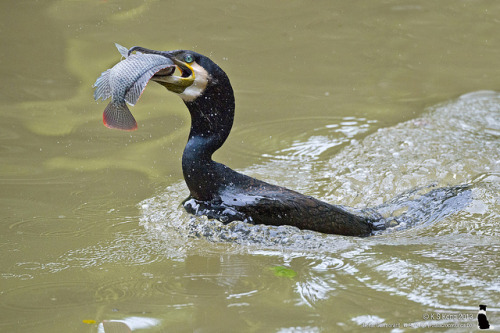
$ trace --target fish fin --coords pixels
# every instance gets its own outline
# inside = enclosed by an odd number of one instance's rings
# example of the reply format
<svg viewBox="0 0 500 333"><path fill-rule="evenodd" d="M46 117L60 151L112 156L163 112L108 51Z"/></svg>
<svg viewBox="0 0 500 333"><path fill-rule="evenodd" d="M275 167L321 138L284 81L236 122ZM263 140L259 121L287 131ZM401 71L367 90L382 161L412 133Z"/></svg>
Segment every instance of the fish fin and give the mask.
<svg viewBox="0 0 500 333"><path fill-rule="evenodd" d="M135 119L125 103L126 102L115 102L111 101L106 107L103 114L103 122L106 127L111 128L132 131L137 129L137 123Z"/></svg>
<svg viewBox="0 0 500 333"><path fill-rule="evenodd" d="M110 73L110 69L109 69L104 72L101 75L92 86L97 89L94 92L94 99L97 101L100 97L103 101L111 97L111 87L109 81Z"/></svg>
<svg viewBox="0 0 500 333"><path fill-rule="evenodd" d="M155 75L154 74L163 69L174 66L173 63L166 63L154 67L149 70L142 75L137 79L126 93L125 96L125 100L131 105L135 105L138 100L142 94L151 78Z"/></svg>
<svg viewBox="0 0 500 333"><path fill-rule="evenodd" d="M124 58L128 58L129 54L128 55L129 50L125 47L117 43L115 43L115 45L119 52Z"/></svg>

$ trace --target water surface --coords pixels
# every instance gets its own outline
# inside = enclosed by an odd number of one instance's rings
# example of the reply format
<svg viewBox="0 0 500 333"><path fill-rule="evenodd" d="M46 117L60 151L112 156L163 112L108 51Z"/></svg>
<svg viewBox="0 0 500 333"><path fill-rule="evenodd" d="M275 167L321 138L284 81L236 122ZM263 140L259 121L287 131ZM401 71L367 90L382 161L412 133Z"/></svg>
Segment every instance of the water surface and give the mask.
<svg viewBox="0 0 500 333"><path fill-rule="evenodd" d="M1 4L0 98L4 126L0 133L1 243L0 331L12 332L97 332L101 320L127 320L130 326L150 332L247 332L301 332L364 331L369 325L400 324L394 332L406 331L404 324L453 332L469 332L476 323L477 304L487 304L490 322L500 326L499 233L499 171L500 96L493 91L498 90L500 4L487 1L396 1L320 2L218 1L213 2L107 1L6 1ZM91 86L100 73L121 59L112 43L166 50L186 48L208 55L229 74L238 105L232 134L214 158L242 172L335 203L356 207L377 206L415 188L442 187L471 183L470 205L455 214L428 215L410 227L363 239L318 234L286 227L247 226L237 222L227 226L188 215L178 205L187 195L179 162L189 129L189 117L181 100L158 85L150 84L133 111L140 128L133 133L109 130L102 125L101 114L106 104L93 102ZM278 276L276 266L294 270L294 277Z"/></svg>

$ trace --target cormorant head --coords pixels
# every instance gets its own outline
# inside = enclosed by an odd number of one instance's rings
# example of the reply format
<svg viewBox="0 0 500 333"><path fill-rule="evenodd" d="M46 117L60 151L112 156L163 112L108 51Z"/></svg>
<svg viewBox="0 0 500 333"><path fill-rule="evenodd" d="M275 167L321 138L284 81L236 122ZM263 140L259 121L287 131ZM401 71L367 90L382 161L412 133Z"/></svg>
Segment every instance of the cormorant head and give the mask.
<svg viewBox="0 0 500 333"><path fill-rule="evenodd" d="M217 84L220 77L228 78L224 72L212 61L208 58L196 52L185 50L163 51L156 51L136 46L128 50L129 54L135 51L143 53L156 54L162 55L172 60L179 71L172 73L169 71L157 73L150 79L164 86L169 90L177 94L186 102L190 102L195 100L204 93L208 86Z"/></svg>

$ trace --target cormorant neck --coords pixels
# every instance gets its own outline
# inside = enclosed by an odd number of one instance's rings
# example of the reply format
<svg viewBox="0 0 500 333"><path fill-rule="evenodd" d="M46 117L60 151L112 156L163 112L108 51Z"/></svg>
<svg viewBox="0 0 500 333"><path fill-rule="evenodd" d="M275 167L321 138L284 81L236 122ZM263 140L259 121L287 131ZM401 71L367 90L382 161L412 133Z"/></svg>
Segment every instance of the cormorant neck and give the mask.
<svg viewBox="0 0 500 333"><path fill-rule="evenodd" d="M209 85L203 93L199 97L192 101L185 102L186 105L191 115L191 128L189 136L189 140L195 137L205 138L211 143L206 147L210 155L223 145L229 134L233 124L235 107L234 94L228 79L226 84L219 83L214 85Z"/></svg>
<svg viewBox="0 0 500 333"><path fill-rule="evenodd" d="M223 145L229 134L233 123L235 106L233 90L226 75L222 73L219 77L213 77L202 94L192 101L184 101L191 115L191 128L188 141L183 154L182 163L184 177L192 196L196 199L205 201L215 199L224 176L220 175L220 165L212 160L212 154Z"/></svg>

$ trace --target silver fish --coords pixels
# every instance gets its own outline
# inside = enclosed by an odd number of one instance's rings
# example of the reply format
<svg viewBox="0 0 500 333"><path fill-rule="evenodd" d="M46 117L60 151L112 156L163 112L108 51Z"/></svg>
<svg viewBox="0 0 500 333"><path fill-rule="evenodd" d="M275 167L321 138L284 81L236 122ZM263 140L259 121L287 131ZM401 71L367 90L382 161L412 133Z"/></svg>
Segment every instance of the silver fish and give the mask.
<svg viewBox="0 0 500 333"><path fill-rule="evenodd" d="M95 100L102 99L103 101L111 97L111 101L106 107L103 114L103 122L107 127L125 130L133 130L137 129L137 123L126 104L134 105L140 97L150 79L161 70L161 75L171 75L175 70L175 66L172 60L164 56L156 54L147 54L137 53L129 55L129 50L119 44L115 44L118 50L125 59L121 61L111 68L102 73L93 86L95 88L94 97Z"/></svg>

